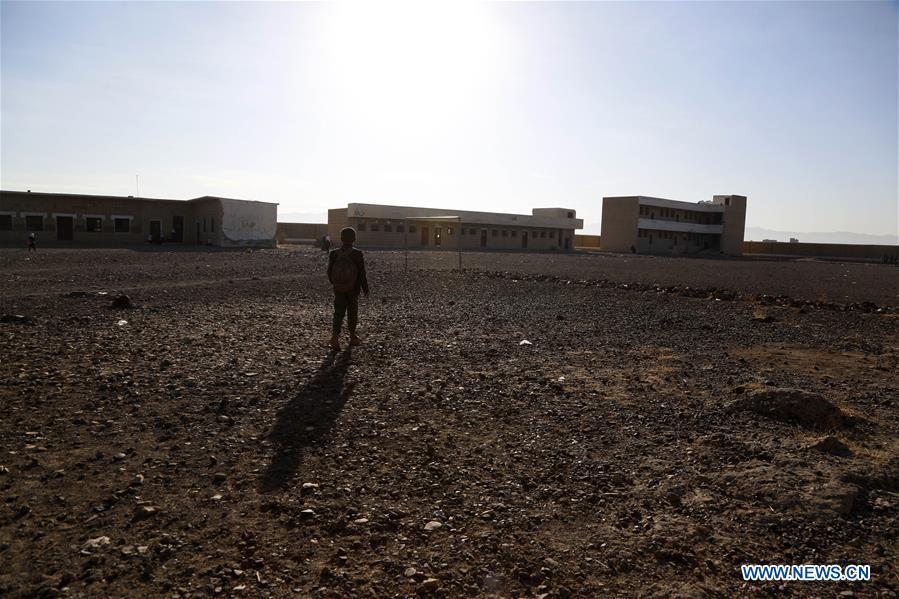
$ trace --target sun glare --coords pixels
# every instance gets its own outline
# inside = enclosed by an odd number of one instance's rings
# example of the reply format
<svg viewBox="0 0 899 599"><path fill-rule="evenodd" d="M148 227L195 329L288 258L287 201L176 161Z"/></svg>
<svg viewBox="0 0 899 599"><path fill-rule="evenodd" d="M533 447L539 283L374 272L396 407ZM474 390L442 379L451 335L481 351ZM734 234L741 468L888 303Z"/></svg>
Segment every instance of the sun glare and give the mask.
<svg viewBox="0 0 899 599"><path fill-rule="evenodd" d="M330 5L329 24L321 41L325 45L323 56L327 71L326 77L339 92L343 107L358 118L394 127L399 123L406 123L406 130L425 133L428 129L464 114L467 102L478 99L488 78L496 47L497 39L485 7L474 3L378 3L339 3Z"/></svg>

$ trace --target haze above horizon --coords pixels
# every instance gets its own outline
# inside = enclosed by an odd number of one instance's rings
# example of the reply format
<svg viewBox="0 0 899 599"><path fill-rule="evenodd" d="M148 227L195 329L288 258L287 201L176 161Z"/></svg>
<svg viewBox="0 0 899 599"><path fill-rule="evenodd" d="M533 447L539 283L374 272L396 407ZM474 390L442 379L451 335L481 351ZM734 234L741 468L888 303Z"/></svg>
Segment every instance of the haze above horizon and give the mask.
<svg viewBox="0 0 899 599"><path fill-rule="evenodd" d="M837 231L896 236L899 231L897 2L410 3L40 3L3 1L0 7L0 185L4 189L130 195L140 174L140 196L182 198L212 195L277 202L281 213L319 213L354 201L529 214L532 207L561 206L576 209L588 232L599 234L602 196L651 195L694 202L729 193L749 196L747 226L789 231Z"/></svg>

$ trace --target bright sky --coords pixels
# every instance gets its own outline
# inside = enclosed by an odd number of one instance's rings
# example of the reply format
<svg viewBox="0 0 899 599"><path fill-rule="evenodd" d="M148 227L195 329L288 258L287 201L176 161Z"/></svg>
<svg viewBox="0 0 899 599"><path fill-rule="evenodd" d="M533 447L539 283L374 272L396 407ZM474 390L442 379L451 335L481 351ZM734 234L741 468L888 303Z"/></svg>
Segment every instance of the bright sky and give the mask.
<svg viewBox="0 0 899 599"><path fill-rule="evenodd" d="M693 201L731 192L749 196L748 225L784 230L897 234L897 77L897 2L718 2L415 4L189 3L40 3L3 1L0 64L0 185L4 189L133 195L138 173L141 196L188 198L207 194L279 202L281 212L324 216L325 209L363 202L529 213L532 207L575 207L590 233L599 233L602 196L643 194Z"/></svg>

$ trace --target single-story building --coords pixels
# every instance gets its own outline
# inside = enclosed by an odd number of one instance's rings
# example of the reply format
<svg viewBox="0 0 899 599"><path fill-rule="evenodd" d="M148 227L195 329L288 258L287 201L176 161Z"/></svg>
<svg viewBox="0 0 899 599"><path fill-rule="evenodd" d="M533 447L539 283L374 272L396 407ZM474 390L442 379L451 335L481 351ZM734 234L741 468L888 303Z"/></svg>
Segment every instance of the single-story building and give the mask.
<svg viewBox="0 0 899 599"><path fill-rule="evenodd" d="M583 228L583 220L576 218L575 210L563 208L535 208L530 215L356 203L351 203L345 208L328 210L328 231L334 243L339 243L339 230L350 225L357 230L357 245L364 247L417 248L443 249L568 250L574 248L574 231Z"/></svg>
<svg viewBox="0 0 899 599"><path fill-rule="evenodd" d="M38 247L71 247L75 246L110 247L162 242L226 247L237 246L275 247L277 204L208 196L187 200L57 193L40 193L28 191L0 191L0 246L8 247L25 246L29 235L34 232Z"/></svg>

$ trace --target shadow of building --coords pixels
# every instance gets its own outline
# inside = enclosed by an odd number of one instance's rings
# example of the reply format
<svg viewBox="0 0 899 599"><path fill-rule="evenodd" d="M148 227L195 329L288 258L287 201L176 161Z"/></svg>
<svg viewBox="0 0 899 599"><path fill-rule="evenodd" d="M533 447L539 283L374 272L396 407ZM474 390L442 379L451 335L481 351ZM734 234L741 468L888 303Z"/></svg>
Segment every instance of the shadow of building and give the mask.
<svg viewBox="0 0 899 599"><path fill-rule="evenodd" d="M345 379L351 360L351 352L348 348L344 352L331 353L322 364L311 380L300 389L297 395L278 412L275 422L268 436L274 447L274 453L270 463L263 474L260 485L263 493L287 488L296 476L306 449L322 442L330 433L346 401L352 392L353 384L346 384Z"/></svg>

